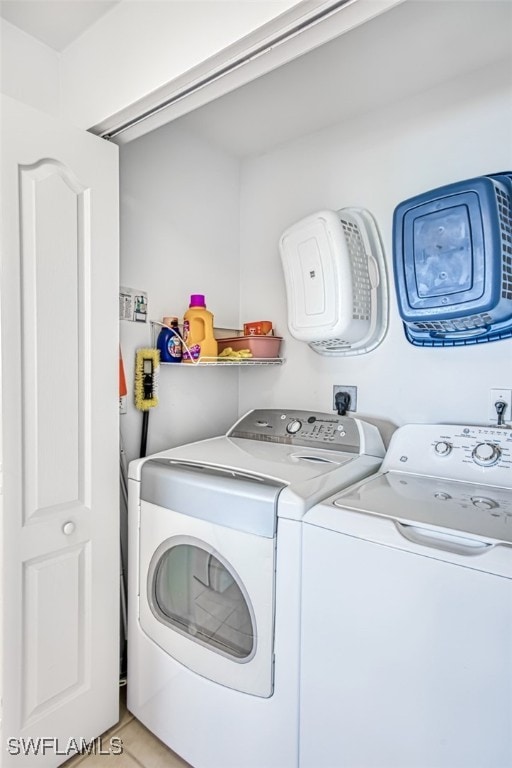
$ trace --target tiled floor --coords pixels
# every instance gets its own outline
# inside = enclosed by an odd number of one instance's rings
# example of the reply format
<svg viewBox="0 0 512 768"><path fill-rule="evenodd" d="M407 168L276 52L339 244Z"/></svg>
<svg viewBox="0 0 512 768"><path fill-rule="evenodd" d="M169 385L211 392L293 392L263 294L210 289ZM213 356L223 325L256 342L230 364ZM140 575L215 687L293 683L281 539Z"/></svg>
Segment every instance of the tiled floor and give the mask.
<svg viewBox="0 0 512 768"><path fill-rule="evenodd" d="M102 751L107 752L110 738L116 737L122 741L122 754L102 754L78 755L65 762L63 768L190 768L189 764L184 761L169 749L155 736L149 731L127 710L125 700L125 688L121 688L120 703L120 722L101 737Z"/></svg>

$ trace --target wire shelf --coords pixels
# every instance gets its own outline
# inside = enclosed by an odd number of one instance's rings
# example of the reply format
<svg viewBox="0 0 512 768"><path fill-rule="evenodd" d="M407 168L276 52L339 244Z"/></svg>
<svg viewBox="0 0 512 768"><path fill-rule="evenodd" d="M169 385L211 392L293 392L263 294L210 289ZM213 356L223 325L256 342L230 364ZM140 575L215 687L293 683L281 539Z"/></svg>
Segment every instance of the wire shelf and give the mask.
<svg viewBox="0 0 512 768"><path fill-rule="evenodd" d="M173 367L186 368L220 366L247 366L280 365L285 361L281 358L233 358L203 357L198 361L187 363L171 363L161 362L160 365Z"/></svg>
<svg viewBox="0 0 512 768"><path fill-rule="evenodd" d="M206 357L206 356L197 361L179 364L160 361L160 366L170 366L186 368L213 366L247 366L280 365L285 361L281 358L239 358L217 357ZM152 336L152 346L156 348L158 332L163 325L161 322L150 320ZM235 329L220 328L216 328L215 331L220 333L218 337L220 341L226 334L232 336L243 332Z"/></svg>

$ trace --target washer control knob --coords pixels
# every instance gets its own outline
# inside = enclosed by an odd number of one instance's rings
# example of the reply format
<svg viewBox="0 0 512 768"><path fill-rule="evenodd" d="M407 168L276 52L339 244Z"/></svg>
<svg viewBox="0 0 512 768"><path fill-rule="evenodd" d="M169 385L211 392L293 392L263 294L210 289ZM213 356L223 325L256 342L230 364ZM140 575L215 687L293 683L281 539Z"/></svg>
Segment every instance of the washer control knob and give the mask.
<svg viewBox="0 0 512 768"><path fill-rule="evenodd" d="M435 444L434 449L437 455L442 456L446 456L450 454L452 450L452 445L448 442L444 441L440 441Z"/></svg>
<svg viewBox="0 0 512 768"><path fill-rule="evenodd" d="M501 455L501 451L499 447L491 443L486 442L484 443L478 443L472 452L472 457L475 463L481 466L490 466L496 463L499 459Z"/></svg>
<svg viewBox="0 0 512 768"><path fill-rule="evenodd" d="M488 510L496 508L500 505L492 499L485 497L472 497L471 500L472 504L479 509L484 510Z"/></svg>
<svg viewBox="0 0 512 768"><path fill-rule="evenodd" d="M299 420L293 420L288 423L286 427L286 431L290 434L294 435L294 434L298 433L301 428L302 424Z"/></svg>

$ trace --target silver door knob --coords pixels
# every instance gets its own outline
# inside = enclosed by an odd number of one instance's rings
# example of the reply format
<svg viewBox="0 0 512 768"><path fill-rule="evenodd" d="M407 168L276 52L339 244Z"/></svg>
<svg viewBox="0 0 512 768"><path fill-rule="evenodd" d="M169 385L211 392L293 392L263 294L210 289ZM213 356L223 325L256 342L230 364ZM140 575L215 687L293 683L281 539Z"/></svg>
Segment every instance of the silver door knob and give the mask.
<svg viewBox="0 0 512 768"><path fill-rule="evenodd" d="M75 523L71 521L67 521L69 522L64 523L62 527L62 530L65 535L69 535L73 533L75 530Z"/></svg>

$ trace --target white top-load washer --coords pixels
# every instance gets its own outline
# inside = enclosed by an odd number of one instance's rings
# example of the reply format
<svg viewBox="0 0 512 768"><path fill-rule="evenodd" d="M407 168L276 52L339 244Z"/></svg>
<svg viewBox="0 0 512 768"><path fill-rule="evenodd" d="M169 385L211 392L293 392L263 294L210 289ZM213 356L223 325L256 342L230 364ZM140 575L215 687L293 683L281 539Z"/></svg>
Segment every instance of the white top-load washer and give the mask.
<svg viewBox="0 0 512 768"><path fill-rule="evenodd" d="M321 503L305 514L303 530L302 635L301 662L301 768L507 768L512 765L512 430L454 425L407 425L395 431L380 472Z"/></svg>
<svg viewBox="0 0 512 768"><path fill-rule="evenodd" d="M298 707L301 555L301 520L308 509L328 495L378 470L385 450L377 427L343 415L291 410L254 410L243 417L223 436L177 447L129 464L129 596L128 707L149 729L196 768L296 768L298 761Z"/></svg>

